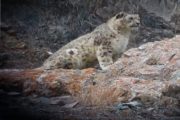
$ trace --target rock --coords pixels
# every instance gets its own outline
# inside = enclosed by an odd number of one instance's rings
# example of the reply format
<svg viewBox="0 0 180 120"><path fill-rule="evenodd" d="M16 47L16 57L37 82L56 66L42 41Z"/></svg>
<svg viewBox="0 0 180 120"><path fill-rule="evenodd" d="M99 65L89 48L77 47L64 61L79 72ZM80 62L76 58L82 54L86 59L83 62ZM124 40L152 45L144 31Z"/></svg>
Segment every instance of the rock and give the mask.
<svg viewBox="0 0 180 120"><path fill-rule="evenodd" d="M11 36L16 36L16 31L12 29L8 30L7 33Z"/></svg>
<svg viewBox="0 0 180 120"><path fill-rule="evenodd" d="M84 86L84 90L83 99L86 103L103 104L108 104L113 101L117 101L138 100L146 104L151 104L155 103L165 95L164 90L170 91L172 92L165 92L171 94L171 96L177 100L179 85L178 80L173 81L171 78L173 71L178 71L179 67L178 62L180 58L180 55L178 51L180 51L180 36L176 36L175 38L169 40L165 40L160 42L148 43L142 46L143 50L135 48L136 49L131 49L124 53L122 57L110 67L110 70L104 73L97 73L89 80L93 80L96 84L94 85L90 82ZM173 86L171 90L166 86ZM173 54L176 53L176 55Z"/></svg>
<svg viewBox="0 0 180 120"><path fill-rule="evenodd" d="M76 106L79 102L75 102L73 103L67 104L62 107L66 108L72 108Z"/></svg>
<svg viewBox="0 0 180 120"><path fill-rule="evenodd" d="M171 76L171 79L176 81L179 80L180 80L180 70L176 70L178 71L173 72Z"/></svg>
<svg viewBox="0 0 180 120"><path fill-rule="evenodd" d="M17 96L21 94L22 93L16 92L8 92L7 94L11 96Z"/></svg>
<svg viewBox="0 0 180 120"><path fill-rule="evenodd" d="M136 101L131 101L133 102L123 103L118 104L117 108L118 110L131 109L135 109L135 110L140 108L142 105L141 103Z"/></svg>
<svg viewBox="0 0 180 120"><path fill-rule="evenodd" d="M56 96L58 97L51 97L50 100L50 104L55 105L65 106L63 105L68 104L75 102L75 100L71 97L73 96L58 96L60 97Z"/></svg>
<svg viewBox="0 0 180 120"><path fill-rule="evenodd" d="M22 42L18 43L15 47L17 49L24 49L28 46L25 44L27 43Z"/></svg>
<svg viewBox="0 0 180 120"><path fill-rule="evenodd" d="M146 111L153 111L155 109L151 107L146 109L148 110Z"/></svg>
<svg viewBox="0 0 180 120"><path fill-rule="evenodd" d="M3 22L1 22L0 25L0 29L4 31L8 31L10 29L12 29L10 28L12 27L7 24Z"/></svg>
<svg viewBox="0 0 180 120"><path fill-rule="evenodd" d="M139 12L141 20L142 25L149 27L161 29L172 29L172 25L171 27L170 24L161 17L156 15L155 13L151 12L150 12L141 6L139 9Z"/></svg>
<svg viewBox="0 0 180 120"><path fill-rule="evenodd" d="M41 98L36 99L40 101L40 103L45 104L50 104L50 102L49 98L45 97L39 97Z"/></svg>

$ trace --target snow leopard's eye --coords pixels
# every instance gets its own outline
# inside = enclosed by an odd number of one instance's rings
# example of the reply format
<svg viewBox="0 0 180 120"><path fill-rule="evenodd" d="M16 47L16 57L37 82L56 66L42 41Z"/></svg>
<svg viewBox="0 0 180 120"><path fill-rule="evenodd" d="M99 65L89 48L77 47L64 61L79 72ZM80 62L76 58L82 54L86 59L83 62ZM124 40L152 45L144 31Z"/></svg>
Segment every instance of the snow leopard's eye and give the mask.
<svg viewBox="0 0 180 120"><path fill-rule="evenodd" d="M133 20L135 18L131 17L130 16L129 20Z"/></svg>
<svg viewBox="0 0 180 120"><path fill-rule="evenodd" d="M116 15L116 19L117 19L121 18L125 16L125 13L124 12L120 12L120 13Z"/></svg>

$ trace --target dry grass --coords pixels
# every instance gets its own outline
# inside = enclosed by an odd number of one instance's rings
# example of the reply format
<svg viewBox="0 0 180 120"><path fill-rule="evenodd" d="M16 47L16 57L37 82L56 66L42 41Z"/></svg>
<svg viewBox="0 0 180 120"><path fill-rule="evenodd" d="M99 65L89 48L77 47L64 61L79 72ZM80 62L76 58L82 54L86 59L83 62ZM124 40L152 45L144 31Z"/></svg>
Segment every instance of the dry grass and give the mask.
<svg viewBox="0 0 180 120"><path fill-rule="evenodd" d="M119 88L116 86L116 87L112 85L101 85L95 86L97 85L92 86L94 85L89 85L86 89L80 96L81 101L87 105L99 105L97 106L111 105L116 102L119 101L121 101L127 99L127 95L128 95L126 90Z"/></svg>

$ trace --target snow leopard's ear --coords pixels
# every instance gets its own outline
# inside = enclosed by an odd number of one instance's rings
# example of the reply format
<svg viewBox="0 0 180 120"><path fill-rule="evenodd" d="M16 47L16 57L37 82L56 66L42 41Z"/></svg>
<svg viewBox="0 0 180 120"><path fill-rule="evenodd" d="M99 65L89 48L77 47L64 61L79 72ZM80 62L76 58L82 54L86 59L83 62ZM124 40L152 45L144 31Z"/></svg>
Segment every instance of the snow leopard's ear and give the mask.
<svg viewBox="0 0 180 120"><path fill-rule="evenodd" d="M116 15L116 19L117 19L121 18L125 16L125 13L123 12L121 12Z"/></svg>

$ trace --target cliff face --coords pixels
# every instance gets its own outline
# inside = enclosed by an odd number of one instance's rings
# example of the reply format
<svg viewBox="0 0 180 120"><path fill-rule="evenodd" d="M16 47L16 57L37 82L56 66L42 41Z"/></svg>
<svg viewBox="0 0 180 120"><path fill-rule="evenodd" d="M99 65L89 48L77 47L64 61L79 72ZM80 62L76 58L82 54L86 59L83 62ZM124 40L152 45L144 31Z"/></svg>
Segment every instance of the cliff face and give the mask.
<svg viewBox="0 0 180 120"><path fill-rule="evenodd" d="M131 43L128 47L135 47L146 42L151 41L159 40L165 37L173 37L175 33L175 28L178 33L180 29L180 19L179 15L180 11L180 0L110 0L65 0L50 0L52 1L44 0L2 0L1 11L2 9L1 28L2 33L1 36L1 43L3 43L0 48L1 54L0 53L1 59L5 62L1 62L0 64L2 68L21 68L36 67L41 65L44 60L49 56L48 52L50 51L53 52L57 50L62 46L68 42L79 36L87 33L93 30L97 26L104 22L115 14L121 11L132 13L139 13L141 17L141 23L142 25L139 32L136 37L132 37Z"/></svg>

